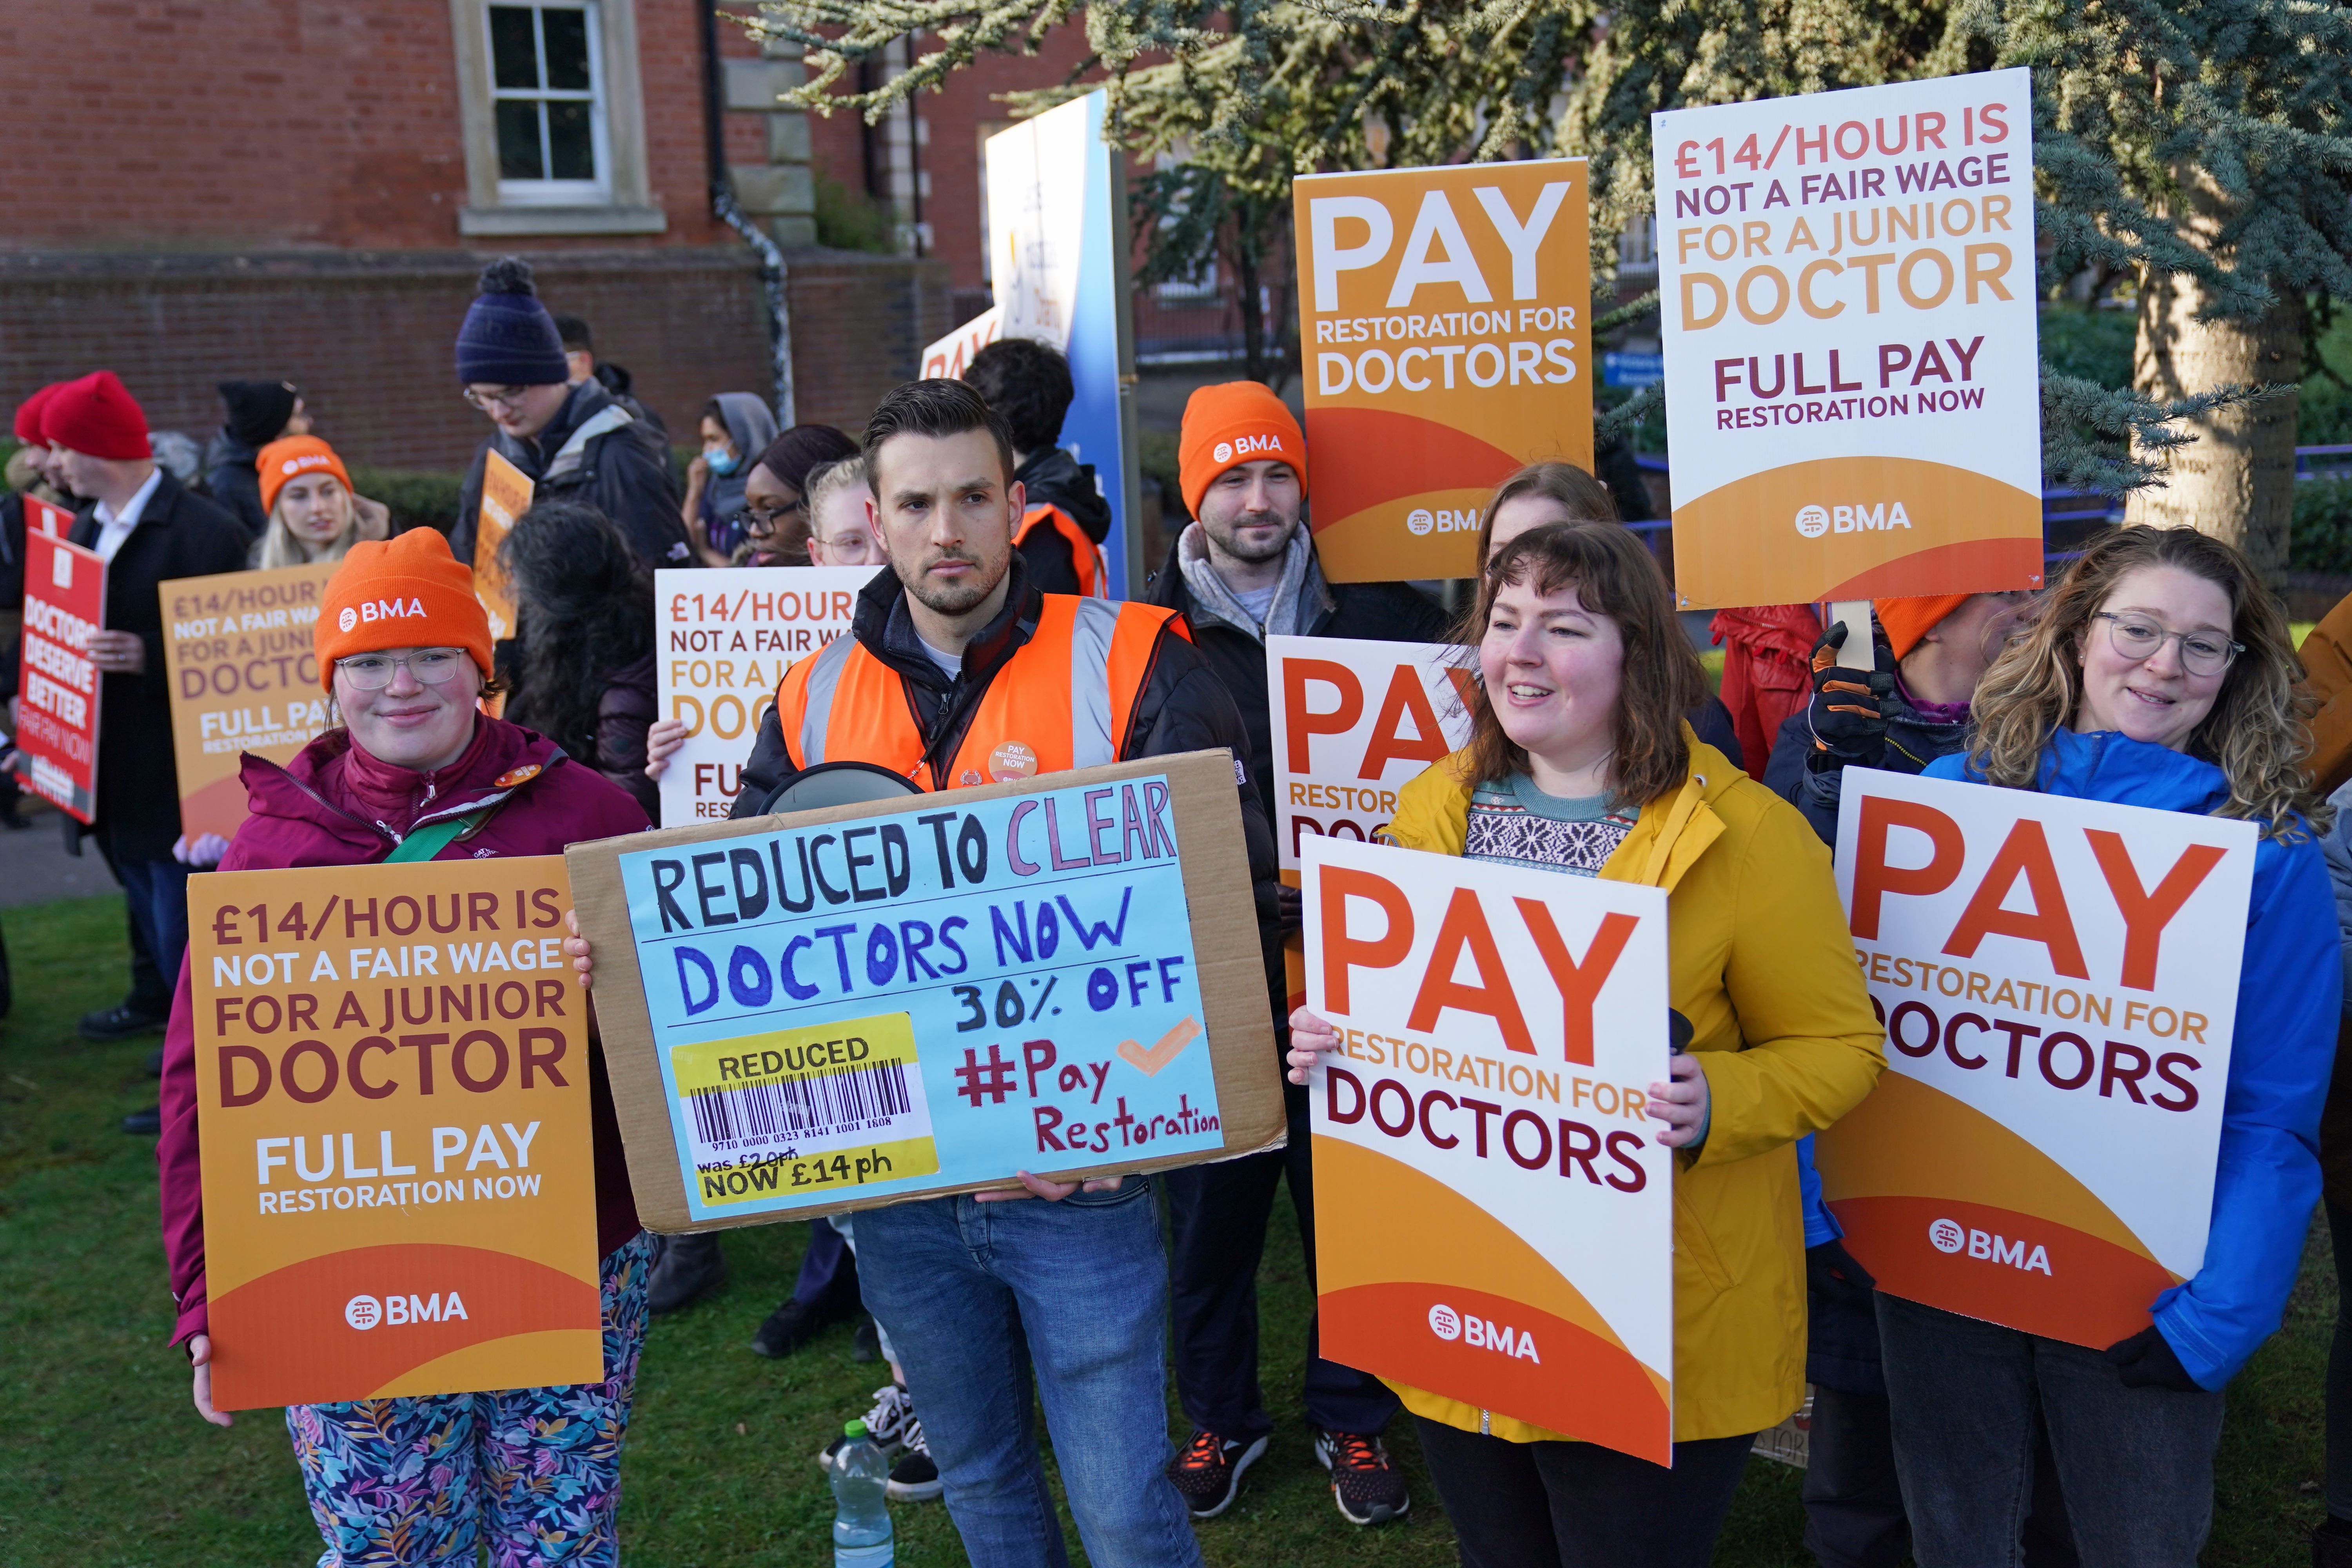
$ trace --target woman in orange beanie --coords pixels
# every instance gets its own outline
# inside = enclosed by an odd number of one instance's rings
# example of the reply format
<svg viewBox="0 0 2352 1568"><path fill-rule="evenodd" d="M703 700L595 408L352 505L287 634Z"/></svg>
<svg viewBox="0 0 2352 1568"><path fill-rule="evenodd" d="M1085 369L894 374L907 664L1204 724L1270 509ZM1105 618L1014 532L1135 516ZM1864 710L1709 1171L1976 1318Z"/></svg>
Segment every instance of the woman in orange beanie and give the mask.
<svg viewBox="0 0 2352 1568"><path fill-rule="evenodd" d="M625 793L538 734L479 710L493 668L488 620L440 533L421 528L387 542L356 542L325 592L313 638L321 683L341 720L282 767L249 754L242 762L250 810L221 865L226 871L558 853L572 842L645 829L645 812ZM604 1064L592 1029L589 1070L606 1380L595 1384L289 1407L286 1419L327 1561L473 1562L483 1545L498 1564L615 1564L619 1446L629 1416L653 1247L636 1218ZM188 1348L197 1413L219 1426L232 1419L213 1406L192 984L184 966L167 1028L158 1157L165 1247L178 1317L173 1341Z"/></svg>
<svg viewBox="0 0 2352 1568"><path fill-rule="evenodd" d="M342 460L325 441L307 435L285 438L263 447L256 460L262 506L268 520L251 553L250 565L263 569L341 560L356 542L386 539L390 530L389 508L357 495Z"/></svg>

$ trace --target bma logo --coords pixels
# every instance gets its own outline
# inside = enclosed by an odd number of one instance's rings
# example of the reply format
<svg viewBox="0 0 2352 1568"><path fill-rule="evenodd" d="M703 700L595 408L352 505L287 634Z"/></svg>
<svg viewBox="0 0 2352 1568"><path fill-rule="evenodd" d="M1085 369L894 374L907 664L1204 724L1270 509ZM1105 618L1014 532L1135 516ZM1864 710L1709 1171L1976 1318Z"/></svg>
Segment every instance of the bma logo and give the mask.
<svg viewBox="0 0 2352 1568"><path fill-rule="evenodd" d="M1903 502L1899 500L1867 505L1856 504L1825 507L1813 503L1801 508L1793 520L1798 531L1810 540L1830 533L1889 531L1898 528L1909 530L1913 525Z"/></svg>
<svg viewBox="0 0 2352 1568"><path fill-rule="evenodd" d="M1410 512L1405 521L1409 531L1417 537L1437 532L1476 531L1481 517L1475 509L1457 510L1416 508Z"/></svg>
<svg viewBox="0 0 2352 1568"><path fill-rule="evenodd" d="M417 1323L471 1321L458 1292L451 1291L445 1296L439 1293L425 1296L390 1294L382 1300L364 1294L352 1297L343 1308L343 1319L352 1329L364 1331L382 1325L399 1326Z"/></svg>
<svg viewBox="0 0 2352 1568"><path fill-rule="evenodd" d="M1430 1307L1427 1319L1433 1334L1449 1343L1459 1339L1471 1347L1490 1350L1514 1359L1523 1359L1541 1365L1531 1334L1506 1325L1501 1327L1474 1314L1459 1313L1449 1306L1440 1302Z"/></svg>
<svg viewBox="0 0 2352 1568"><path fill-rule="evenodd" d="M419 597L404 602L395 598L389 600L363 601L356 606L360 622L372 623L382 619L420 617L425 614ZM347 606L342 614L343 629L350 630L352 607Z"/></svg>
<svg viewBox="0 0 2352 1568"><path fill-rule="evenodd" d="M1979 1229L1965 1227L1948 1218L1938 1218L1929 1226L1929 1242L1941 1253L1956 1256L1964 1249L1970 1258L2006 1265L2022 1271L2037 1271L2055 1279L2045 1246L2035 1245L2029 1255L2024 1239L2012 1240Z"/></svg>
<svg viewBox="0 0 2352 1568"><path fill-rule="evenodd" d="M1233 455L1232 443L1220 441L1213 450L1213 461L1222 464L1229 462Z"/></svg>

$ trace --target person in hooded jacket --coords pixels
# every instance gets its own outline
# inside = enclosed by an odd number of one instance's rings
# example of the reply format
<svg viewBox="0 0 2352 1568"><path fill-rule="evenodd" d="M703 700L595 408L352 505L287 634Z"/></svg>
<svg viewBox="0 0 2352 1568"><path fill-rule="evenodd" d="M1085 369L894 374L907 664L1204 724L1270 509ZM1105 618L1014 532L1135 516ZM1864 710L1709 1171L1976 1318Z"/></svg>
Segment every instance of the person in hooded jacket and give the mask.
<svg viewBox="0 0 2352 1568"><path fill-rule="evenodd" d="M2281 609L2241 552L2193 529L2122 528L2094 540L1977 686L1970 745L1928 764L1922 775L2259 824L2206 1251L2198 1273L2149 1301L2153 1323L2101 1352L1880 1293L1877 1310L1897 1464L1920 1568L2013 1562L2029 1497L2034 1410L2045 1417L2075 1542L2084 1563L2194 1563L2211 1523L2214 1460L2230 1380L2280 1323L2320 1188L2316 1134L2336 1043L2342 977L2334 906L2319 839L2333 819L2300 769L2308 742L2298 710L2300 670Z"/></svg>
<svg viewBox="0 0 2352 1568"><path fill-rule="evenodd" d="M509 256L488 264L456 342L456 367L465 398L493 420L494 433L477 452L461 491L458 518L448 541L460 563L472 563L488 456L493 448L534 483L533 500L564 499L590 505L617 524L647 567L689 565L693 554L668 468L648 447L631 415L593 378L573 384L560 332L536 294L529 265Z"/></svg>
<svg viewBox="0 0 2352 1568"><path fill-rule="evenodd" d="M1883 1069L1882 1033L1856 965L1826 851L1801 816L1696 736L1685 717L1706 689L1701 666L1675 617L1664 575L1637 538L1615 523L1572 521L1536 527L1504 546L1479 584L1481 684L1473 689L1471 742L1402 788L1388 833L1401 847L1659 888L1666 894L1674 1046L1669 1081L1650 1085L1648 1109L1671 1155L1647 1167L1672 1180L1674 1207L1673 1462L1666 1467L1424 1390L1398 1385L1466 1563L1480 1568L1698 1568L1708 1562L1756 1434L1795 1413L1804 1399L1805 1296L1794 1141L1833 1122L1864 1099ZM1292 1015L1292 1081L1342 1045L1331 1023L1303 1006Z"/></svg>
<svg viewBox="0 0 2352 1568"><path fill-rule="evenodd" d="M646 734L656 712L654 583L614 525L594 510L564 500L537 502L517 521L502 550L524 636L503 717L551 738L574 760L593 768L634 798L650 820L659 816L659 782L647 774Z"/></svg>
<svg viewBox="0 0 2352 1568"><path fill-rule="evenodd" d="M217 504L232 512L245 526L250 537L259 539L268 524L271 508L263 501L256 464L261 448L281 439L309 435L312 426L298 387L289 381L222 381L216 384L226 416L226 423L210 438L203 456L206 491Z"/></svg>
<svg viewBox="0 0 2352 1568"><path fill-rule="evenodd" d="M705 407L698 425L702 451L688 466L687 493L680 513L698 555L708 566L725 567L744 538L741 517L749 472L778 434L774 418L761 400L746 393L718 394Z"/></svg>
<svg viewBox="0 0 2352 1568"><path fill-rule="evenodd" d="M1079 463L1057 444L1075 391L1067 359L1050 345L1029 339L1003 338L982 347L961 375L1004 420L1014 445L1017 480L1024 487L1025 509L1013 538L1035 586L1043 592L1105 597L1112 593L1102 547L1113 519L1110 508L1099 490L1094 465Z"/></svg>
<svg viewBox="0 0 2352 1568"><path fill-rule="evenodd" d="M227 870L373 865L386 860L556 855L573 842L643 830L647 819L632 798L541 735L479 711L478 700L492 689L490 631L469 577L434 530L415 530L391 542L357 543L326 589L313 635L318 663L341 721L281 767L248 753L242 763L250 810L221 865ZM598 1384L289 1406L285 1417L328 1563L383 1560L394 1541L403 1562L471 1562L483 1545L499 1564L614 1564L620 1438L629 1416L653 1243L636 1218L604 1058L592 1030L589 1066L605 1381ZM181 967L167 1030L158 1159L164 1245L177 1314L171 1342L188 1351L196 1412L217 1426L233 1421L213 1405L192 979ZM422 613L341 622L344 607L395 598L418 604Z"/></svg>

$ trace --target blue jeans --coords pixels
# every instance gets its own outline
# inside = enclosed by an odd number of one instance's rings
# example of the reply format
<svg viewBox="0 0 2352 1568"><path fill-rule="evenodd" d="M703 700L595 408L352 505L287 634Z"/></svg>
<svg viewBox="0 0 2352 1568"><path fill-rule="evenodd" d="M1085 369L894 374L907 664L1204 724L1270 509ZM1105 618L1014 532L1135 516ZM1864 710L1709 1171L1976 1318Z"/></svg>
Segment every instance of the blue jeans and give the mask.
<svg viewBox="0 0 2352 1568"><path fill-rule="evenodd" d="M1066 1568L1067 1558L1038 1449L1031 1387L1033 1373L1073 1518L1094 1568L1194 1568L1202 1562L1184 1503L1162 1471L1171 1455L1166 1403L1167 1270L1150 1181L1130 1175L1118 1191L982 1205L967 1196L911 1202L858 1213L854 1218L864 1302L890 1334L943 1484L945 1500L973 1568Z"/></svg>
<svg viewBox="0 0 2352 1568"><path fill-rule="evenodd" d="M131 1003L162 1014L169 1011L188 942L187 892L190 868L170 857L159 860L109 858L109 864L124 889L128 914L135 934ZM152 963L153 980L142 973L135 953L142 947Z"/></svg>
<svg viewBox="0 0 2352 1568"><path fill-rule="evenodd" d="M2080 1562L2086 1568L2193 1568L2211 1522L2213 1466L2226 1405L2221 1393L2125 1387L2101 1352L1974 1320L1881 1293L1877 1305L1896 1463L1919 1568L1999 1568L2022 1562L2021 1535L2033 1501L2035 1404L2044 1415Z"/></svg>

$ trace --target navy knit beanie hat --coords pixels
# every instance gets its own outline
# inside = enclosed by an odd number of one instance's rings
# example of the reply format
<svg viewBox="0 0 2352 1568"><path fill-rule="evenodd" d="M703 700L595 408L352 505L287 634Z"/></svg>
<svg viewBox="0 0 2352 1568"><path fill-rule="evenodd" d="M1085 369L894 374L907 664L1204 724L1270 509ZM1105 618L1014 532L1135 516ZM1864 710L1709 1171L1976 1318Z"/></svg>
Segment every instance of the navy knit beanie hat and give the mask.
<svg viewBox="0 0 2352 1568"><path fill-rule="evenodd" d="M506 257L490 263L480 275L479 292L467 312L456 342L456 369L459 383L511 385L555 384L569 381L569 372L560 334L550 313L535 295L530 266L518 258Z"/></svg>

